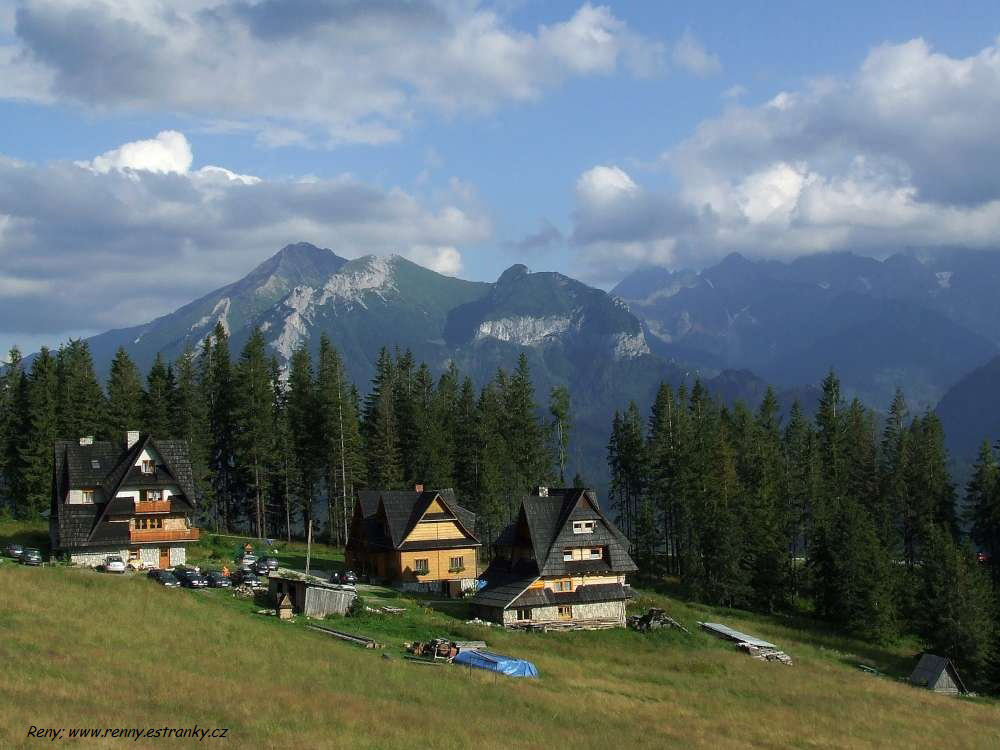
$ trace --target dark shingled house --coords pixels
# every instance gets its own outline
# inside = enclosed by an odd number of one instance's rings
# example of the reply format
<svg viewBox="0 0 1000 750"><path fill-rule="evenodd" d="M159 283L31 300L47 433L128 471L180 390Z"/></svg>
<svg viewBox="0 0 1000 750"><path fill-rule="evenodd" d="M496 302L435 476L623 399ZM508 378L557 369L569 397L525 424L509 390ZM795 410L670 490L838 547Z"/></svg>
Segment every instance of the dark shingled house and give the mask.
<svg viewBox="0 0 1000 750"><path fill-rule="evenodd" d="M631 593L625 583L625 574L638 570L628 553L629 542L602 511L593 490L572 488L558 489L539 488L534 495L523 498L517 519L502 532L496 543L496 558L484 575L488 584L472 600L477 616L509 626L527 622L561 621L614 620L625 626L625 604Z"/></svg>
<svg viewBox="0 0 1000 750"><path fill-rule="evenodd" d="M195 490L189 453L185 441L158 440L147 434L128 432L124 444L95 441L88 437L73 441L59 440L54 447L54 469L50 524L52 550L67 554L72 563L95 566L103 564L108 556L118 556L138 567L170 567L185 563L187 543L198 540L199 531L189 521L195 509Z"/></svg>
<svg viewBox="0 0 1000 750"><path fill-rule="evenodd" d="M435 591L455 595L474 586L478 570L477 552L481 544L475 533L475 514L458 504L453 489L425 491L421 484L412 491L396 491L374 490L359 492L346 549L346 563L360 574L381 579L408 590Z"/></svg>

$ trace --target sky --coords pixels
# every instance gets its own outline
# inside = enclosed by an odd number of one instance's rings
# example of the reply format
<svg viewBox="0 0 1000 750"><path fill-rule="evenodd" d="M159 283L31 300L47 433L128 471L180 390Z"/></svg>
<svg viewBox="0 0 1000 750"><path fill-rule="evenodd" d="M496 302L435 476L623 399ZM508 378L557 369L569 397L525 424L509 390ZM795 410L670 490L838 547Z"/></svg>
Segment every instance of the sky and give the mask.
<svg viewBox="0 0 1000 750"><path fill-rule="evenodd" d="M562 272L606 289L646 265L700 269L735 251L756 258L790 259L804 254L846 250L880 257L904 248L1000 247L1000 5L994 2L941 4L903 2L615 3L419 0L0 0L0 351L17 344L23 351L152 319L241 276L285 245L305 240L347 256L397 253L443 273L490 282L513 263Z"/></svg>

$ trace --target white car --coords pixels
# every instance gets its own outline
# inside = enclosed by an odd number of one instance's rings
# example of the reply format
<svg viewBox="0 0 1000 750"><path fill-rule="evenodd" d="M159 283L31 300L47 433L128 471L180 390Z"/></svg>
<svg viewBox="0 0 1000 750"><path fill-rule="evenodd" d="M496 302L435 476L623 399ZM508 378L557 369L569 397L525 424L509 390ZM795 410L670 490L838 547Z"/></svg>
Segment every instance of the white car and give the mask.
<svg viewBox="0 0 1000 750"><path fill-rule="evenodd" d="M105 572L114 573L120 573L124 574L126 570L125 562L119 557L108 557L104 566Z"/></svg>

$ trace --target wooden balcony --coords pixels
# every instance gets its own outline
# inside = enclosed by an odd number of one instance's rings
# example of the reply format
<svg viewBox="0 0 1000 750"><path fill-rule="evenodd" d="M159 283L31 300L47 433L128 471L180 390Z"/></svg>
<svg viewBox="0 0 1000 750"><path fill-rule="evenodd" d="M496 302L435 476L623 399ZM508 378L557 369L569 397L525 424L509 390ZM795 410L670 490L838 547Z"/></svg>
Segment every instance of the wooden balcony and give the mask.
<svg viewBox="0 0 1000 750"><path fill-rule="evenodd" d="M171 502L169 498L164 500L159 500L135 501L134 512L138 514L153 513L169 513L171 509Z"/></svg>
<svg viewBox="0 0 1000 750"><path fill-rule="evenodd" d="M190 528L188 529L130 529L130 541L133 543L156 542L162 542L197 541L199 538L199 528Z"/></svg>

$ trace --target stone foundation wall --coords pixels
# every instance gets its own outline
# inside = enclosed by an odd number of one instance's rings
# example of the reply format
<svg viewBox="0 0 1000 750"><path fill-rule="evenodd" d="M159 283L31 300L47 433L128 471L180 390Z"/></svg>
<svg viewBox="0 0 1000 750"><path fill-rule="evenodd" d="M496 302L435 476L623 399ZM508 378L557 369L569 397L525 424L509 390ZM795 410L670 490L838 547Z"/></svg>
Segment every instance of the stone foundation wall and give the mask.
<svg viewBox="0 0 1000 750"><path fill-rule="evenodd" d="M580 604L572 604L572 620L605 619L617 619L624 628L626 619L625 608L625 601L614 601ZM501 611L488 608L480 607L483 611L480 618L503 623L506 627L518 622L517 613L518 609L514 607L507 609ZM541 606L529 608L531 621L549 621L560 620L557 606Z"/></svg>
<svg viewBox="0 0 1000 750"><path fill-rule="evenodd" d="M104 547L100 548L89 548L85 551L76 551L69 554L70 562L73 564L90 567L94 567L103 566L109 556L117 556L126 562L128 559L128 548L123 548Z"/></svg>

